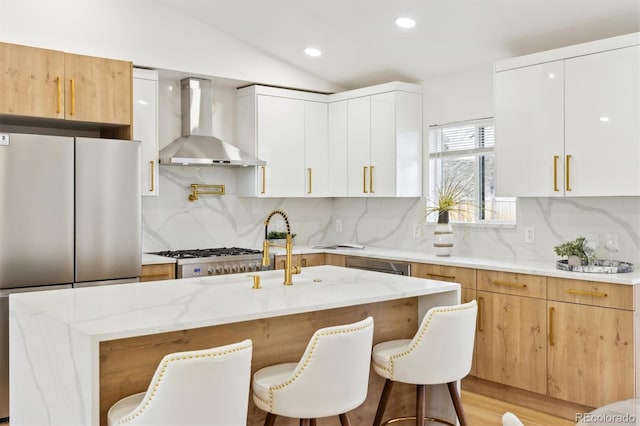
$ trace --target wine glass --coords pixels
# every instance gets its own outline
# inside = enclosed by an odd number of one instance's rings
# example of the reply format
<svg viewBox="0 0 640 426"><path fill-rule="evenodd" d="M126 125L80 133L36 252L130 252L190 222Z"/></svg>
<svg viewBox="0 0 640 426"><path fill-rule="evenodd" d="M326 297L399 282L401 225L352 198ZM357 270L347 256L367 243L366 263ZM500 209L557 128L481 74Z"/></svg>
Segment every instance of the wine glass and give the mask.
<svg viewBox="0 0 640 426"><path fill-rule="evenodd" d="M604 244L604 248L610 255L610 260L612 263L613 259L613 254L617 252L619 248L618 239L618 235L615 233L608 233L605 235Z"/></svg>
<svg viewBox="0 0 640 426"><path fill-rule="evenodd" d="M587 234L584 241L583 245L583 249L587 257L587 261L589 266L591 266L595 260L595 253L598 248L598 240L596 236L592 234Z"/></svg>

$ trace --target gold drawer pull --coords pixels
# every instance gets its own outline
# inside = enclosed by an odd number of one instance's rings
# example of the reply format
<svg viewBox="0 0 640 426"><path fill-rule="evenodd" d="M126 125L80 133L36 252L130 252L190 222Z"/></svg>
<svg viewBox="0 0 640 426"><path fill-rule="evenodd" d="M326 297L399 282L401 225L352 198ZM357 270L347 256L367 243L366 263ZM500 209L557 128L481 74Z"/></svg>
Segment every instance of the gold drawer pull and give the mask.
<svg viewBox="0 0 640 426"><path fill-rule="evenodd" d="M549 344L550 346L554 346L555 344L553 332L554 329L553 324L554 313L555 309L554 307L550 307L549 310Z"/></svg>
<svg viewBox="0 0 640 426"><path fill-rule="evenodd" d="M484 298L482 297L478 297L477 300L477 331L484 331L483 326L483 320L482 315L484 303Z"/></svg>
<svg viewBox="0 0 640 426"><path fill-rule="evenodd" d="M154 192L155 190L155 169L154 171L155 166L154 161L149 161L150 169L150 185L149 192Z"/></svg>
<svg viewBox="0 0 640 426"><path fill-rule="evenodd" d="M427 277L439 278L448 279L453 279L457 278L455 276L445 275L434 274L426 273Z"/></svg>
<svg viewBox="0 0 640 426"><path fill-rule="evenodd" d="M266 190L266 168L267 167L263 166L261 168L261 175L262 181L261 194L265 194Z"/></svg>
<svg viewBox="0 0 640 426"><path fill-rule="evenodd" d="M566 191L571 191L570 178L570 161L572 157L571 155L566 155L565 165L566 183L565 182Z"/></svg>
<svg viewBox="0 0 640 426"><path fill-rule="evenodd" d="M368 168L367 166L363 166L363 193L368 193L367 188L366 182L367 180L367 172Z"/></svg>
<svg viewBox="0 0 640 426"><path fill-rule="evenodd" d="M570 294L576 295L580 295L598 297L608 297L607 293L597 292L578 290L573 289L569 289L565 291Z"/></svg>
<svg viewBox="0 0 640 426"><path fill-rule="evenodd" d="M369 178L370 176L369 183L370 193L374 193L373 179L374 171L374 166L372 165L371 164L370 169Z"/></svg>
<svg viewBox="0 0 640 426"><path fill-rule="evenodd" d="M554 155L553 160L553 164L554 184L554 192L559 192L559 190L557 182L557 173L558 169L557 166L557 162L560 156Z"/></svg>
<svg viewBox="0 0 640 426"><path fill-rule="evenodd" d="M490 280L490 283L496 285L510 287L522 288L526 288L528 286L525 284L515 283L499 281Z"/></svg>
<svg viewBox="0 0 640 426"><path fill-rule="evenodd" d="M308 192L306 193L311 194L312 192L312 169L310 168L307 169L308 173L308 182L309 180L308 188Z"/></svg>

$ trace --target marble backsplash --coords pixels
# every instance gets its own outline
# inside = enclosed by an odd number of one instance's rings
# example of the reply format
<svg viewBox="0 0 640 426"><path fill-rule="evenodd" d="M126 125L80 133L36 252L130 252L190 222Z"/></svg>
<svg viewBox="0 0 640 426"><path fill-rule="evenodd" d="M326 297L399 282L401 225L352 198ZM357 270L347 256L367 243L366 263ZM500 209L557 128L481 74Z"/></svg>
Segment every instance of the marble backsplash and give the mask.
<svg viewBox="0 0 640 426"><path fill-rule="evenodd" d="M413 237L413 225L419 221L422 199L366 198L281 198L267 199L238 197L236 187L236 169L220 167L199 168L176 166L160 168L160 196L143 198L143 251L149 252L167 249L180 249L231 246L260 248L264 235L264 220L273 209L282 209L288 214L292 231L297 234L295 244L300 245L347 242L379 247L433 252L432 243L433 224L422 226L422 237ZM520 198L517 203L517 226L454 225L455 238L453 256L487 257L499 259L556 260L553 246L587 233L603 236L608 232L618 233L620 251L613 258L634 263L640 262L640 197L567 198ZM225 184L225 196L202 196L199 201L188 201L190 183ZM524 227L533 227L535 231L535 243L524 243ZM285 230L284 222L276 215L269 225L269 230ZM342 232L336 232L335 220L342 220ZM601 244L598 258L609 258Z"/></svg>
<svg viewBox="0 0 640 426"><path fill-rule="evenodd" d="M143 197L143 252L164 250L232 246L261 248L264 235L264 220L273 209L282 209L287 212L298 245L347 242L380 247L433 252L432 243L433 225L424 225L421 237L413 237L414 224L419 222L422 199L364 198L285 198L270 199L237 197L236 169L223 167L205 167L161 166L159 176L159 197ZM453 256L488 257L492 258L553 261L558 258L553 251L554 246L587 233L603 236L608 232L618 233L620 249L614 258L635 263L640 262L640 197L611 197L589 198L558 197L554 198L522 198L517 200L517 226L454 225L455 238ZM161 77L159 86L160 106L160 148L180 136L180 114L179 79ZM214 136L235 144L235 88L214 85ZM226 188L225 196L204 196L192 203L187 200L191 183L224 184ZM535 243L524 243L525 227L534 227ZM271 222L269 230L284 230L284 223L276 215ZM336 232L335 220L342 220L342 232ZM597 257L608 258L602 247ZM490 91L477 97L485 99Z"/></svg>

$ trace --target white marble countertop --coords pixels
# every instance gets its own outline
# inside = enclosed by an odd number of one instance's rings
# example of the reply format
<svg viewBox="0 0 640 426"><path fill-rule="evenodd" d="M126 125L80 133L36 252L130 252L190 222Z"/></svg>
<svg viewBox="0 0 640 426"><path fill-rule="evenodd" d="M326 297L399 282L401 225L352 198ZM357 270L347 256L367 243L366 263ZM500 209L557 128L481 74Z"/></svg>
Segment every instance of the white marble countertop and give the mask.
<svg viewBox="0 0 640 426"><path fill-rule="evenodd" d="M12 304L27 305L33 313L70 326L97 341L102 341L265 318L424 295L455 290L459 285L436 281L330 266L304 267L301 274L293 275L293 286L283 286L283 270L256 272L261 278L261 290L252 289L253 280L248 274L235 274L129 284L14 294L10 295Z"/></svg>
<svg viewBox="0 0 640 426"><path fill-rule="evenodd" d="M318 266L303 269L302 273L294 276L292 286L283 286L283 270L258 272L262 289L252 290L253 279L245 274L236 274L197 278L11 294L9 299L10 311L10 360L11 424L15 426L36 425L99 425L99 388L100 342L109 340L279 316L414 297L418 297L419 316L430 306L460 303L460 284L331 266Z"/></svg>
<svg viewBox="0 0 640 426"><path fill-rule="evenodd" d="M612 274L568 272L556 269L555 261L504 260L485 258L457 257L456 256L444 257L437 256L433 254L416 251L411 251L385 248L369 247L362 249L314 249L309 246L294 246L294 254L317 253L331 253L350 256L358 256L408 262L426 263L471 268L547 276L553 277L631 285L640 284L640 271L636 270L630 273ZM285 254L282 249L272 249L271 254Z"/></svg>
<svg viewBox="0 0 640 426"><path fill-rule="evenodd" d="M168 263L176 264L176 259L163 256L156 255L147 253L142 253L142 265L163 264L170 264Z"/></svg>

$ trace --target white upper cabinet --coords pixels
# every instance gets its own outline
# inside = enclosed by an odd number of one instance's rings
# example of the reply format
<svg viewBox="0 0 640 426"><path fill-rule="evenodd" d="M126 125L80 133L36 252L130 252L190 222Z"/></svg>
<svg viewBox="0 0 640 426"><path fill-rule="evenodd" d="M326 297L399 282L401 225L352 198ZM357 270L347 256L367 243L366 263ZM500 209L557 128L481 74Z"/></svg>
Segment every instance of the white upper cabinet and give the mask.
<svg viewBox="0 0 640 426"><path fill-rule="evenodd" d="M590 196L611 195L615 196L640 195L640 45L569 59L565 63L565 153L569 156L569 189L574 196Z"/></svg>
<svg viewBox="0 0 640 426"><path fill-rule="evenodd" d="M509 60L496 64L495 85L495 115L496 123L497 195L504 196L640 196L640 127L638 120L640 113L640 35L633 34Z"/></svg>
<svg viewBox="0 0 640 426"><path fill-rule="evenodd" d="M422 193L422 100L420 86L398 83L390 83L333 95L325 95L258 86L249 87L238 90L238 144L240 148L256 155L266 162L266 166L241 170L239 178L239 194L246 196L271 197L355 197L369 196L390 197L420 197Z"/></svg>
<svg viewBox="0 0 640 426"><path fill-rule="evenodd" d="M495 116L497 176L497 191L502 196L522 196L543 197L564 195L564 65L562 60L548 63L499 72L495 76Z"/></svg>
<svg viewBox="0 0 640 426"><path fill-rule="evenodd" d="M329 164L329 191L332 197L347 197L348 193L348 106L348 100L343 100L329 103L328 108L328 117L329 145L328 154L330 159Z"/></svg>
<svg viewBox="0 0 640 426"><path fill-rule="evenodd" d="M143 196L158 196L158 169L157 165L158 151L158 75L157 71L133 68L133 139L141 142L141 188Z"/></svg>
<svg viewBox="0 0 640 426"><path fill-rule="evenodd" d="M349 99L347 105L347 165L348 173L347 184L349 197L420 197L422 193L422 97L417 87L416 92L395 90ZM331 126L334 122L330 120L330 134L335 134ZM341 121L335 120L339 126Z"/></svg>
<svg viewBox="0 0 640 426"><path fill-rule="evenodd" d="M239 180L239 196L271 197L328 197L328 107L322 95L258 86L253 86L238 90L238 145L241 149L253 154L266 162L265 166L247 168L240 171ZM321 101L313 100L320 97Z"/></svg>
<svg viewBox="0 0 640 426"><path fill-rule="evenodd" d="M328 105L324 102L305 101L305 115L304 119L305 129L304 146L305 150L304 155L305 180L304 191L306 197L330 197L329 162L328 127Z"/></svg>

